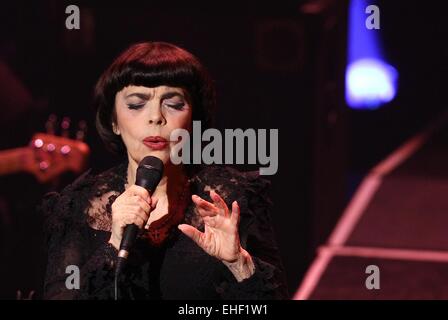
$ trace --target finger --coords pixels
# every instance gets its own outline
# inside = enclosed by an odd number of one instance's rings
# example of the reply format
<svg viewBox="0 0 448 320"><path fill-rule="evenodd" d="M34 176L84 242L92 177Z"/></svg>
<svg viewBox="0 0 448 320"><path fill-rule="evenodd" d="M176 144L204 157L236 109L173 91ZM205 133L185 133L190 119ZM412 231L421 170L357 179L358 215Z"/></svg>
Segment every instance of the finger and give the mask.
<svg viewBox="0 0 448 320"><path fill-rule="evenodd" d="M193 227L189 225L185 224L180 224L178 227L178 229L200 246L202 245L202 241L203 235L200 231Z"/></svg>
<svg viewBox="0 0 448 320"><path fill-rule="evenodd" d="M134 224L138 226L140 228L147 222L139 216L134 214L129 214L121 221L123 221L122 224L123 227L130 224Z"/></svg>
<svg viewBox="0 0 448 320"><path fill-rule="evenodd" d="M134 212L134 214L142 219L146 222L149 218L149 213L140 207L137 207Z"/></svg>
<svg viewBox="0 0 448 320"><path fill-rule="evenodd" d="M134 221L133 223L137 225L140 229L142 229L146 223L146 220L141 218L140 216L134 216Z"/></svg>
<svg viewBox="0 0 448 320"><path fill-rule="evenodd" d="M200 207L196 205L196 210L202 218L203 217L214 217L218 215L218 209L210 210L207 209L207 210Z"/></svg>
<svg viewBox="0 0 448 320"><path fill-rule="evenodd" d="M129 214L122 218L121 223L120 222L121 227L124 227L129 224L133 224L134 223L134 219L133 215Z"/></svg>
<svg viewBox="0 0 448 320"><path fill-rule="evenodd" d="M134 185L127 189L126 191L131 195L137 195L149 203L150 203L151 200L149 192L144 188L140 186L136 185Z"/></svg>
<svg viewBox="0 0 448 320"><path fill-rule="evenodd" d="M137 204L145 213L149 214L152 210L152 208L150 204L148 204L148 202L140 197L141 196L135 196L139 198L137 200Z"/></svg>
<svg viewBox="0 0 448 320"><path fill-rule="evenodd" d="M192 200L196 205L199 208L203 210L209 211L213 211L217 212L217 207L211 203L207 201L196 195L192 195Z"/></svg>
<svg viewBox="0 0 448 320"><path fill-rule="evenodd" d="M139 200L142 202L138 203L135 203L124 205L120 208L120 214L124 216L129 216L127 215L134 216L139 216L143 219L147 220L149 217L151 211L149 206L146 203L146 208L143 200Z"/></svg>
<svg viewBox="0 0 448 320"><path fill-rule="evenodd" d="M140 196L138 195L134 195L129 197L124 200L123 205L130 207L132 207L132 208L136 206L139 207L141 207L146 211L150 212L151 210L151 205L144 199Z"/></svg>
<svg viewBox="0 0 448 320"><path fill-rule="evenodd" d="M232 206L232 212L230 218L231 222L235 225L237 225L239 224L240 216L240 209L238 204L237 201L233 201Z"/></svg>
<svg viewBox="0 0 448 320"><path fill-rule="evenodd" d="M213 201L215 206L220 210L225 217L228 217L229 213L229 211L227 205L224 201L215 191L211 190L210 192L210 196Z"/></svg>
<svg viewBox="0 0 448 320"><path fill-rule="evenodd" d="M205 225L213 228L216 228L217 224L217 219L214 218L209 216L205 216L203 219Z"/></svg>
<svg viewBox="0 0 448 320"><path fill-rule="evenodd" d="M156 206L159 200L160 199L151 197L150 199L151 203L150 204L152 209L155 209Z"/></svg>
<svg viewBox="0 0 448 320"><path fill-rule="evenodd" d="M204 209L204 208L197 205L195 205L195 208L197 212L198 212L201 217L205 217L209 216L210 217L214 217L218 215L218 211L220 211L216 208L212 209L213 210L208 209Z"/></svg>

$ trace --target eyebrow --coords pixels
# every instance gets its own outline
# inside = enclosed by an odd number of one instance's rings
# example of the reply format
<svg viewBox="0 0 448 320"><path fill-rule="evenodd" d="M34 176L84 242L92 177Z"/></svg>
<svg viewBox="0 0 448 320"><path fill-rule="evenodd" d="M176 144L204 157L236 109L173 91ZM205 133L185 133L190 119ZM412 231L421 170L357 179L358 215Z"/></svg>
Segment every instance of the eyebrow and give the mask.
<svg viewBox="0 0 448 320"><path fill-rule="evenodd" d="M151 99L149 94L139 93L133 93L126 96L126 98L127 98L135 96L142 99L147 100Z"/></svg>
<svg viewBox="0 0 448 320"><path fill-rule="evenodd" d="M182 93L175 91L171 91L163 94L162 93L161 100L169 99L176 96L186 99ZM149 100L151 96L150 94L140 93L136 92L138 93L133 93L126 96L126 98L132 97L135 96L141 99L148 100Z"/></svg>
<svg viewBox="0 0 448 320"><path fill-rule="evenodd" d="M175 91L169 91L171 92L167 92L163 94L162 93L161 100L169 99L173 97L177 97L175 96L185 99L184 95L182 93Z"/></svg>

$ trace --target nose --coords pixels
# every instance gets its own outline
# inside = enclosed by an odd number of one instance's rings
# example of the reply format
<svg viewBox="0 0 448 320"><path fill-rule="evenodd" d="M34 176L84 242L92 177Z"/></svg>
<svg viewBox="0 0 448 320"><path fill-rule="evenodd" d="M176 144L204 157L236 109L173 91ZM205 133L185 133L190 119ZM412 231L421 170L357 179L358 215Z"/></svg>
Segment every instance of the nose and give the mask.
<svg viewBox="0 0 448 320"><path fill-rule="evenodd" d="M154 125L162 125L166 124L166 120L161 111L161 107L159 106L155 106L152 108L148 108L150 109L149 120L149 124Z"/></svg>
<svg viewBox="0 0 448 320"><path fill-rule="evenodd" d="M162 125L164 122L162 117L157 117L159 118L153 118L149 120L150 125L151 124Z"/></svg>

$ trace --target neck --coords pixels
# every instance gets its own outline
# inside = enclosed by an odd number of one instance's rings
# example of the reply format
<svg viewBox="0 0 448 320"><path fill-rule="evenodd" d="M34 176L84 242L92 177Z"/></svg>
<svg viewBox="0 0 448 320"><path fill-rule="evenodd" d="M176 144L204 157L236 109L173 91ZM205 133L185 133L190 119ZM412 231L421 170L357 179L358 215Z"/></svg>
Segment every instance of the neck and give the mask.
<svg viewBox="0 0 448 320"><path fill-rule="evenodd" d="M184 186L188 179L181 165L175 165L168 163L164 168L164 173L162 177L153 194L154 195L173 195L178 194L182 191ZM139 164L130 157L128 165L127 176L128 186L135 184L136 176L136 172Z"/></svg>

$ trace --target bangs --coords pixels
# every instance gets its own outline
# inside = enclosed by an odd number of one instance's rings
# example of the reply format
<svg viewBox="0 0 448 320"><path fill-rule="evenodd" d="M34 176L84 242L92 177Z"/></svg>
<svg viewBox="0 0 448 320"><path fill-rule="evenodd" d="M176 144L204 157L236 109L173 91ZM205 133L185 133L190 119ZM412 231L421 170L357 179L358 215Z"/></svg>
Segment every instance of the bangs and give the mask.
<svg viewBox="0 0 448 320"><path fill-rule="evenodd" d="M137 45L129 52L116 61L111 67L111 77L109 77L109 85L107 91L115 93L130 85L150 87L155 87L163 85L183 88L189 91L194 90L194 86L200 79L200 75L203 74L202 67L195 57L182 49L168 44L159 43L152 48L146 46L142 48Z"/></svg>

